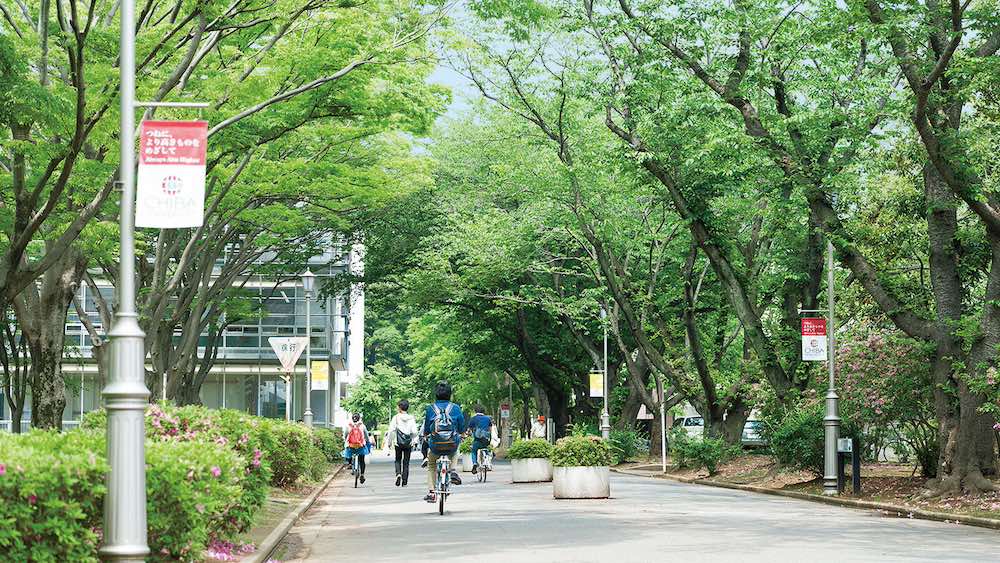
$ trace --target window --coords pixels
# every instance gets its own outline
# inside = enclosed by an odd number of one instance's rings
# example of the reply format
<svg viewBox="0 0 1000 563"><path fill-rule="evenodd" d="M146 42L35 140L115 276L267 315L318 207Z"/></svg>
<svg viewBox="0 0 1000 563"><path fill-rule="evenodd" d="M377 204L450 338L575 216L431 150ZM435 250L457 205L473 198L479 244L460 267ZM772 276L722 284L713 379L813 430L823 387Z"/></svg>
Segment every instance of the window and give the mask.
<svg viewBox="0 0 1000 563"><path fill-rule="evenodd" d="M685 418L684 423L684 427L697 427L704 426L704 421L702 417L688 417L690 418Z"/></svg>

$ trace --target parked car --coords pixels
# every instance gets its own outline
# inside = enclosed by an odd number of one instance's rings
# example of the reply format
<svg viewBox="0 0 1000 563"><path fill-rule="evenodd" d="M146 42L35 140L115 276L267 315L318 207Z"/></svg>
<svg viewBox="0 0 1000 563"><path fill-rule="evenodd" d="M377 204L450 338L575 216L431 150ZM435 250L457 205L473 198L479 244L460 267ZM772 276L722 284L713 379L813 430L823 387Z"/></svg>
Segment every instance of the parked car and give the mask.
<svg viewBox="0 0 1000 563"><path fill-rule="evenodd" d="M673 428L683 428L687 435L693 437L702 436L704 432L704 419L700 416L692 416L688 417L676 418L673 424Z"/></svg>
<svg viewBox="0 0 1000 563"><path fill-rule="evenodd" d="M757 447L763 447L767 445L766 441L762 434L763 426L763 422L759 420L747 420L742 431L741 442L744 447L752 448Z"/></svg>

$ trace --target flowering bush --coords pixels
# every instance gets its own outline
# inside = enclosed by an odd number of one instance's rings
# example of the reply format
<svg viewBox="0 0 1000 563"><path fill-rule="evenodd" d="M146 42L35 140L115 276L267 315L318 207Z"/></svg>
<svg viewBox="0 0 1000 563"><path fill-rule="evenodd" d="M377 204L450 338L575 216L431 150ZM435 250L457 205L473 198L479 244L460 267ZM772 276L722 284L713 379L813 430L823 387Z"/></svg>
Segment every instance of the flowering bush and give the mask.
<svg viewBox="0 0 1000 563"><path fill-rule="evenodd" d="M232 516L242 500L245 461L232 450L222 445L203 441L147 441L147 494L149 537L152 559L192 561L201 560L211 538L233 539L238 531Z"/></svg>
<svg viewBox="0 0 1000 563"><path fill-rule="evenodd" d="M149 406L146 413L147 438L159 442L177 442L206 441L231 450L238 454L244 462L240 501L228 511L228 518L220 524L222 533L245 531L252 524L254 515L266 500L267 490L272 478L272 472L264 452L275 447L273 438L269 435L269 427L258 418L234 410L214 410L199 406L174 407L170 402ZM84 421L84 428L102 428L106 423L106 414L101 410L88 414Z"/></svg>
<svg viewBox="0 0 1000 563"><path fill-rule="evenodd" d="M37 431L22 435L0 434L0 523L0 547L5 561L96 561L101 531L107 465L104 433L86 430L61 433ZM244 462L234 451L212 442L147 441L147 509L151 560L199 561L211 537L231 539L230 512L240 499Z"/></svg>
<svg viewBox="0 0 1000 563"><path fill-rule="evenodd" d="M315 478L326 470L325 456L313 442L312 432L301 424L271 419L259 419L261 424L274 439L269 448L264 453L270 464L273 472L272 481L273 486L285 486L295 483L300 477L307 476Z"/></svg>
<svg viewBox="0 0 1000 563"><path fill-rule="evenodd" d="M63 434L36 431L23 435L0 434L0 551L5 561L55 561L96 562L102 513L102 500L106 491L104 477L107 467L103 453L103 439L99 434L79 432Z"/></svg>
<svg viewBox="0 0 1000 563"><path fill-rule="evenodd" d="M839 348L837 357L840 373L841 417L864 431L865 441L874 446L876 456L885 442L893 444L897 452L912 450L925 476L933 477L936 472L938 453L938 437L933 408L933 389L927 354L917 342L889 333L875 331L863 338L848 340Z"/></svg>

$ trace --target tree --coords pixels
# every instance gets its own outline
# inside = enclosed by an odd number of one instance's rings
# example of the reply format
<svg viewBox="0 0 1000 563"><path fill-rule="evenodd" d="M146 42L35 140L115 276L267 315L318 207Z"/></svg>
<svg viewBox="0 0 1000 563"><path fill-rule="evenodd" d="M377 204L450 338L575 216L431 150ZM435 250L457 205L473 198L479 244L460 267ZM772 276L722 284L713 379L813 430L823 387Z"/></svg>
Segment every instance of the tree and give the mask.
<svg viewBox="0 0 1000 563"><path fill-rule="evenodd" d="M412 379L404 377L399 371L390 366L382 364L376 364L352 387L348 396L343 402L343 408L349 412L361 414L363 420L368 427L373 429L380 423L387 423L395 412L397 403L402 399L413 400L419 395L414 387Z"/></svg>
<svg viewBox="0 0 1000 563"><path fill-rule="evenodd" d="M392 163L371 158L372 154L401 155L394 145L406 145L385 132L402 130L419 134L440 106L445 93L423 82L430 69L425 50L428 31L441 22L442 10L421 11L422 6L403 0L365 7L293 0L273 4L245 0L234 4L145 5L137 20L137 95L144 100L191 99L211 101L208 221L203 228L148 235L146 252L140 252L139 270L147 272L145 323L159 373L172 372L172 384L186 400L197 395L196 335L217 321L222 310L206 302L231 289L220 285L210 292L200 282L220 255L238 247L234 262L245 267L228 270L222 281L246 274L246 265L276 247L308 247L293 233L268 230L273 225L305 232L306 220L321 220L328 234L345 226L334 218L378 198L373 186L416 171L409 154ZM0 115L12 132L4 164L14 181L1 270L7 301L20 299L21 325L40 360L32 363L36 425L58 427L64 402L58 359L62 357L61 328L75 289L94 256L72 244L91 229L110 236L117 207L109 200L114 184L116 55L104 46L115 37L115 10L65 13L61 4L56 6L59 33L69 37L62 62L48 57L50 2L44 0L6 18L13 34L3 38L4 79L16 95L5 101ZM43 284L25 294L35 279L56 265L59 284ZM98 261L113 281L115 255L110 252ZM163 311L171 300L194 305L181 313ZM167 335L184 326L185 341L175 348ZM284 175L288 182L272 186L267 173ZM312 185L308 191L296 192L292 180ZM322 229L312 229L310 240L320 239ZM75 121L57 118L75 113Z"/></svg>

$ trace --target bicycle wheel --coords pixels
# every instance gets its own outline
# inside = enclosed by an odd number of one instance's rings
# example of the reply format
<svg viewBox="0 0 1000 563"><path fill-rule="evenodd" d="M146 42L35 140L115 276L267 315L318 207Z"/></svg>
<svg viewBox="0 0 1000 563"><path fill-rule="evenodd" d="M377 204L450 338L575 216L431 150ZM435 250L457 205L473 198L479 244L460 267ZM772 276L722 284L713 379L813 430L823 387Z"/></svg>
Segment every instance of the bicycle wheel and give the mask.
<svg viewBox="0 0 1000 563"><path fill-rule="evenodd" d="M447 494L442 492L438 494L439 506L439 515L444 515L444 511L445 501Z"/></svg>
<svg viewBox="0 0 1000 563"><path fill-rule="evenodd" d="M488 468L485 462L480 468L481 476L481 481L485 483L487 479Z"/></svg>

